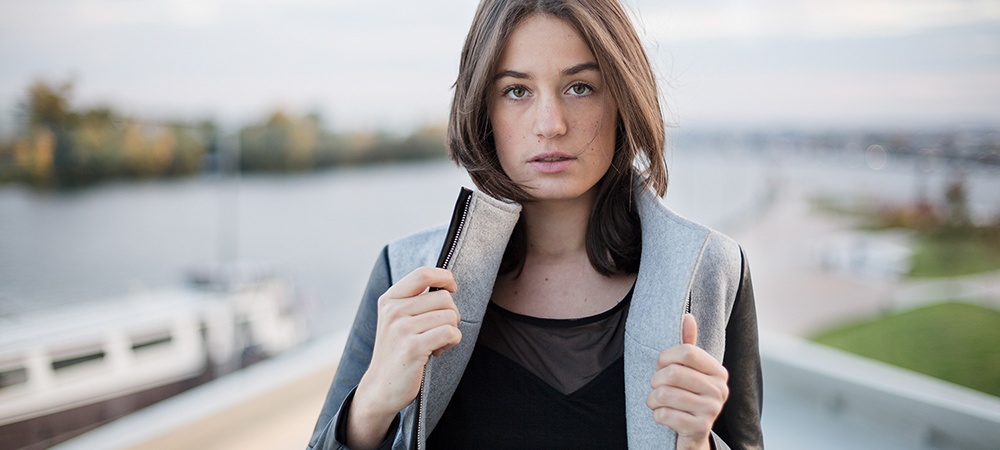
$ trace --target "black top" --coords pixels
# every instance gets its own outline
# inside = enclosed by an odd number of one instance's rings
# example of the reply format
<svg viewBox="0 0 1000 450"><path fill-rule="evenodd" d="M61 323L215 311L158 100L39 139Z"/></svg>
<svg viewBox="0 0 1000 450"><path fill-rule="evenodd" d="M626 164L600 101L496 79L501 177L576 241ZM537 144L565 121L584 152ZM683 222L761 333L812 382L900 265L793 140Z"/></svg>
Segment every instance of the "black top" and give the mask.
<svg viewBox="0 0 1000 450"><path fill-rule="evenodd" d="M627 448L624 393L623 344L625 322L632 291L611 310L594 316L577 319L542 319L513 313L491 303L486 312L476 346L459 385L440 421L428 439L430 449L474 448L489 449L537 448L556 449L606 449Z"/></svg>
<svg viewBox="0 0 1000 450"><path fill-rule="evenodd" d="M740 282L728 321L724 326L725 344L723 364L730 373L729 383L730 394L712 430L731 448L752 449L763 448L760 420L763 390L758 343L758 331L750 268L745 257L742 253ZM354 389L369 366L376 330L378 300L391 285L392 276L387 246L382 251L373 269L334 380L328 393L309 444L310 449L342 447L346 439L346 423L350 412ZM413 435L416 427L413 420L402 420L414 417L397 414L381 448L390 449L395 441L410 444L409 437ZM692 298L695 313L699 310L699 296Z"/></svg>

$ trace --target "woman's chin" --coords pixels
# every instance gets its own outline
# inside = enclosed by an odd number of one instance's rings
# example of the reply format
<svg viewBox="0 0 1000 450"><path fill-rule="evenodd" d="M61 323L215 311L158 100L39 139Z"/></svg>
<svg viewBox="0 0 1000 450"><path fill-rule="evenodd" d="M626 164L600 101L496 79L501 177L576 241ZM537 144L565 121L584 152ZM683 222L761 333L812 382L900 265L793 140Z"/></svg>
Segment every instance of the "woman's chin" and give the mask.
<svg viewBox="0 0 1000 450"><path fill-rule="evenodd" d="M565 183L538 183L534 186L525 186L525 189L531 197L530 203L551 202L585 201L589 202L594 198L594 189L590 186L568 185Z"/></svg>

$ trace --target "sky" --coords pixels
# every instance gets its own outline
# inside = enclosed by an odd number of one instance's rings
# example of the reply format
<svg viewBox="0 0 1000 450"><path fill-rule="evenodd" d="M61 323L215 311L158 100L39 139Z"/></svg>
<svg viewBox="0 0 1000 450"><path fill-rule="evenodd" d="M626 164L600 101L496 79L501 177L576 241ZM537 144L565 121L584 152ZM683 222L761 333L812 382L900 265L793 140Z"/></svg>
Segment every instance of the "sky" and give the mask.
<svg viewBox="0 0 1000 450"><path fill-rule="evenodd" d="M260 120L278 108L296 114L317 112L331 129L406 129L445 122L461 46L477 4L473 0L3 0L0 4L0 132L12 127L27 86L37 79L74 82L74 107L105 105L148 119L213 119L232 126ZM625 0L659 77L668 125L679 127L943 127L1000 124L1000 0Z"/></svg>

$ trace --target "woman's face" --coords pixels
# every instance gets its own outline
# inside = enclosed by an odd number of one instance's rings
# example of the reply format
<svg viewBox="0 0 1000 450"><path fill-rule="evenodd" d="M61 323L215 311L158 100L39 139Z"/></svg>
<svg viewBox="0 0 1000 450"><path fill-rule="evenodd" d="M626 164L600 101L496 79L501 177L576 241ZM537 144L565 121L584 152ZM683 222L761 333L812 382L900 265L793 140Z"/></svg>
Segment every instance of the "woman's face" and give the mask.
<svg viewBox="0 0 1000 450"><path fill-rule="evenodd" d="M590 197L597 183L609 168L614 154L616 105L607 89L594 56L573 26L562 20L546 14L535 14L524 19L514 28L501 54L488 101L489 114L500 164L507 175L526 190L535 200L566 200Z"/></svg>

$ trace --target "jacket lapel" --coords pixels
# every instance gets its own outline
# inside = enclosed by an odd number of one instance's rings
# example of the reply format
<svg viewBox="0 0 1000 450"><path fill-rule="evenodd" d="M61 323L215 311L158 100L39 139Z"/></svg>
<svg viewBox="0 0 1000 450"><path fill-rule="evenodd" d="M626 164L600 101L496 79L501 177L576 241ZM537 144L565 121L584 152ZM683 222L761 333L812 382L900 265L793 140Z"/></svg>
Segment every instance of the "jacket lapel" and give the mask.
<svg viewBox="0 0 1000 450"><path fill-rule="evenodd" d="M483 316L492 294L493 287L506 246L520 213L520 205L503 202L474 191L463 230L459 235L449 268L454 276L459 289L452 295L461 316L459 328L464 337L459 345L438 357L432 357L427 366L425 385L434 388L426 390L426 402L425 429L432 430L443 414L459 382L474 349Z"/></svg>
<svg viewBox="0 0 1000 450"><path fill-rule="evenodd" d="M680 217L665 207L652 192L643 189L636 197L642 230L642 250L639 272L626 324L624 361L626 393L626 415L630 448L673 448L677 434L668 427L657 424L645 402L651 390L649 382L656 368L659 352L681 342L681 323L690 285L709 231Z"/></svg>

